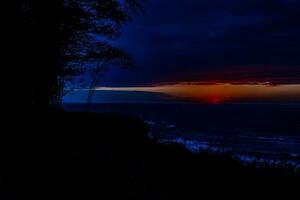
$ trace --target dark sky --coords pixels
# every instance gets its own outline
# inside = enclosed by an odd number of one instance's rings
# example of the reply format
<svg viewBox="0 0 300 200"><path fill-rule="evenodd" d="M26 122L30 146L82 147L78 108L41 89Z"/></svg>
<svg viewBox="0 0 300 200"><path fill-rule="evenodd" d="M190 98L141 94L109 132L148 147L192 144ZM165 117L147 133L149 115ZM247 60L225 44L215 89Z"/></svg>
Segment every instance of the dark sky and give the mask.
<svg viewBox="0 0 300 200"><path fill-rule="evenodd" d="M107 73L101 85L110 86L135 86L195 81L207 84L216 82L241 83L269 82L275 84L300 83L300 1L295 0L187 0L148 0L147 15L137 17L125 27L123 35L117 44L132 54L138 67L132 70L114 69Z"/></svg>

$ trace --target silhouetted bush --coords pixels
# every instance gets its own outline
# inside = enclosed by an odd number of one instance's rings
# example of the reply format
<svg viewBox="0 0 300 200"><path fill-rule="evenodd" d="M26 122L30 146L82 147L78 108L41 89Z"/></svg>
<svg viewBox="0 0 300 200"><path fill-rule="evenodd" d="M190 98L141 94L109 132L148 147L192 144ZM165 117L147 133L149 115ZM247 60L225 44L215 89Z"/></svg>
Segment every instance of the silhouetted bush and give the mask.
<svg viewBox="0 0 300 200"><path fill-rule="evenodd" d="M254 165L247 165L226 155L217 155L209 153L193 154L181 145L173 144L167 145L159 144L147 139L148 128L141 120L109 114L66 113L61 111L51 111L45 116L41 115L31 120L32 124L32 131L23 135L22 139L16 147L18 154L18 170L11 176L6 176L6 180L18 183L22 191L9 193L11 197L17 193L24 198L37 199L120 199L128 198L133 199L237 199L297 199L300 175L292 170L267 166L259 168Z"/></svg>

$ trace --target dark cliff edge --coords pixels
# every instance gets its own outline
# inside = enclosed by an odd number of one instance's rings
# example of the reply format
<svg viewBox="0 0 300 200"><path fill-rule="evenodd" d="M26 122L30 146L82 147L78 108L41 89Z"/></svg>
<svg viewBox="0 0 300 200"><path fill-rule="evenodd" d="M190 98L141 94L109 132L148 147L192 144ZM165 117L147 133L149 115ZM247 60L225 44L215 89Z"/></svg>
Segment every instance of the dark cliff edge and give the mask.
<svg viewBox="0 0 300 200"><path fill-rule="evenodd" d="M141 120L112 114L76 113L70 113L61 111L50 112L45 115L36 114L23 121L22 127L23 131L12 136L13 145L11 145L7 154L15 163L12 172L4 171L4 177L1 181L3 185L13 187L4 187L3 198L12 199L17 196L32 199L149 199L153 200L166 199L274 199L299 199L298 189L300 177L299 171L268 166L263 166L245 165L241 162L225 155L216 155L208 153L193 154L182 146L174 144L167 145L159 144L147 138L148 127Z"/></svg>

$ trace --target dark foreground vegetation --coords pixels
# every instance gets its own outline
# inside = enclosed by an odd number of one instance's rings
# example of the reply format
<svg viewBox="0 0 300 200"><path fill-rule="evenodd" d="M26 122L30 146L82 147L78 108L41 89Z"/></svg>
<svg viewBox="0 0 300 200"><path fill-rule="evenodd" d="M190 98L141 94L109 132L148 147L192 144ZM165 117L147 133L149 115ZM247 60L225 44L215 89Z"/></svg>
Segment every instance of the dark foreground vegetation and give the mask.
<svg viewBox="0 0 300 200"><path fill-rule="evenodd" d="M289 169L285 169L266 167L245 166L240 162L226 156L212 155L208 153L192 154L183 147L178 145L160 145L146 138L147 126L137 119L125 118L118 115L56 112L52 111L43 117L38 114L27 122L23 128L31 131L23 134L22 138L15 139L14 149L16 153L13 159L18 162L13 172L5 174L4 184L12 186L15 190L7 190L6 195L10 200L16 196L20 199L65 199L149 199L153 200L166 199L249 199L253 200L268 199L299 199L299 173Z"/></svg>

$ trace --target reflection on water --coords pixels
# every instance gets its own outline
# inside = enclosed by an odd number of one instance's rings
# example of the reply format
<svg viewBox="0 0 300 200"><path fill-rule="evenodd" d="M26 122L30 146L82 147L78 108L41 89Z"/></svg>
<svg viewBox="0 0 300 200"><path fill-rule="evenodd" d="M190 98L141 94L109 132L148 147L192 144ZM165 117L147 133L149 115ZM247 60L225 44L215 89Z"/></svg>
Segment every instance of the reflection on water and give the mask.
<svg viewBox="0 0 300 200"><path fill-rule="evenodd" d="M239 159L249 162L268 162L273 164L277 164L281 163L295 166L300 164L300 105L290 105L224 104L220 105L196 104L95 104L91 107L95 112L116 113L138 117L144 120L149 126L149 136L156 138L162 143L179 143L184 145L193 152L208 151L216 153L229 153ZM84 109L84 104L66 104L65 109L79 111Z"/></svg>

